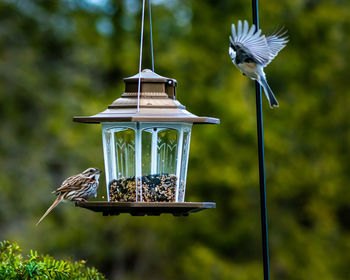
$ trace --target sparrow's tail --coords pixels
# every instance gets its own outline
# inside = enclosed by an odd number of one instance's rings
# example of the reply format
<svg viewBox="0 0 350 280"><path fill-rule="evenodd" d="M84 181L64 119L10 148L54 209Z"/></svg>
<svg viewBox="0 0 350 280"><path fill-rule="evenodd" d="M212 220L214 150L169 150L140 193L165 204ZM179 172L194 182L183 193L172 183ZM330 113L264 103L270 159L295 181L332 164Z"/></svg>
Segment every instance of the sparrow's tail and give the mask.
<svg viewBox="0 0 350 280"><path fill-rule="evenodd" d="M270 106L271 108L276 107L280 106L279 105L276 98L275 97L272 91L267 82L265 77L261 77L260 82L260 83L264 90L266 96L270 104Z"/></svg>
<svg viewBox="0 0 350 280"><path fill-rule="evenodd" d="M58 196L51 206L48 209L45 213L40 219L37 223L36 225L37 227L39 223L54 209L62 200L62 196Z"/></svg>

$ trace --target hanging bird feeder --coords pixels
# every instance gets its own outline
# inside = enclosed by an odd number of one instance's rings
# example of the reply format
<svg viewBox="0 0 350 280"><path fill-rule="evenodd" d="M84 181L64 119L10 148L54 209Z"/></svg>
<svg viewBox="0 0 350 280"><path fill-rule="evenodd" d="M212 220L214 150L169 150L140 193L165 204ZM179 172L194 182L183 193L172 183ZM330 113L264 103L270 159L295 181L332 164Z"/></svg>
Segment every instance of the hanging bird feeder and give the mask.
<svg viewBox="0 0 350 280"><path fill-rule="evenodd" d="M163 77L147 69L138 74L125 79L125 92L104 111L96 115L85 117L74 117L74 121L85 123L101 123L102 129L103 147L108 201L100 202L80 202L76 205L95 211L101 212L105 215L117 215L121 213L130 213L134 215L158 215L162 213L171 213L175 215L188 215L188 213L215 207L215 203L209 202L185 202L186 181L190 142L192 124L219 124L219 119L207 117L199 117L189 112L176 99L177 80Z"/></svg>

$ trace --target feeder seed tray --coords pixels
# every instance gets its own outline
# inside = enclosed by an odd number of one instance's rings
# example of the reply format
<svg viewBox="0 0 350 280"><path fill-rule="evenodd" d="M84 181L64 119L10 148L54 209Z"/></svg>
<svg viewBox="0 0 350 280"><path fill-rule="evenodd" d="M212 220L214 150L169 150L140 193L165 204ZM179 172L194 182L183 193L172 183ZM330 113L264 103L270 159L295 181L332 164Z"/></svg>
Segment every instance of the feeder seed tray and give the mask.
<svg viewBox="0 0 350 280"><path fill-rule="evenodd" d="M163 213L173 214L175 216L187 216L191 213L194 213L203 210L212 208L216 208L216 203L212 202L155 202L117 202L95 201L90 202L76 202L76 206L88 209L95 212L102 212L103 216L113 216L118 215L122 213L129 213L133 216L158 216Z"/></svg>

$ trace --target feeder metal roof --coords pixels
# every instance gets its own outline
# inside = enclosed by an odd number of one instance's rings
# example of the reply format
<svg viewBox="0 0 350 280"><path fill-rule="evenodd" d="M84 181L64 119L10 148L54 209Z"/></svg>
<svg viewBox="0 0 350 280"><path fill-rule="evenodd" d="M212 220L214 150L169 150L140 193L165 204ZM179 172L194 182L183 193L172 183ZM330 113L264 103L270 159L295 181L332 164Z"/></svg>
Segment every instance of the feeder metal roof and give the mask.
<svg viewBox="0 0 350 280"><path fill-rule="evenodd" d="M197 124L219 124L219 119L208 117L199 117L187 111L183 105L176 100L176 91L177 81L174 79L163 77L145 68L141 73L124 79L125 85L125 93L119 98L109 105L107 110L92 116L82 116L74 117L73 120L77 122L88 123L115 122L185 122ZM141 74L141 84L140 93L139 112L137 109L138 83Z"/></svg>

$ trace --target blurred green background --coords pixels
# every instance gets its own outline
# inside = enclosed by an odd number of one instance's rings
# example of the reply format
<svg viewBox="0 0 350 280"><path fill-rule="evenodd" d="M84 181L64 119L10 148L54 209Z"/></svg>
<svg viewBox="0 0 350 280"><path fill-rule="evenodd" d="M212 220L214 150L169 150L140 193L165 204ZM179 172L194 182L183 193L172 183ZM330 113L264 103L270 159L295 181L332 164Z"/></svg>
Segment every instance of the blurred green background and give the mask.
<svg viewBox="0 0 350 280"><path fill-rule="evenodd" d="M218 207L182 218L165 215L158 217L132 217L127 214L116 217L107 217L79 208L70 203L60 205L36 228L35 223L55 198L52 192L67 177L91 166L103 168L101 126L72 123L74 115L91 115L102 111L124 91L123 78L136 74L138 69L141 0L53 0L47 1L1 0L0 5L0 239L15 241L28 253L30 248L60 258L85 259L88 265L96 267L110 279L250 279L263 279L262 268L254 82L243 76L232 64L228 55L230 24L246 18L251 23L251 1L235 0L153 0L153 16L155 59L155 70L158 74L179 80L178 98L192 113L221 118L220 126L194 126L192 137L186 197L186 201L215 201ZM260 2L260 26L266 34L283 25L289 31L290 43L266 69L267 78L280 104L280 108L271 111L263 95L271 279L310 280L349 279L350 271L350 154L349 150L350 134L350 66L350 2L339 0L271 0ZM146 20L144 59L143 68L151 68L148 25ZM98 199L105 199L105 181L102 175Z"/></svg>

